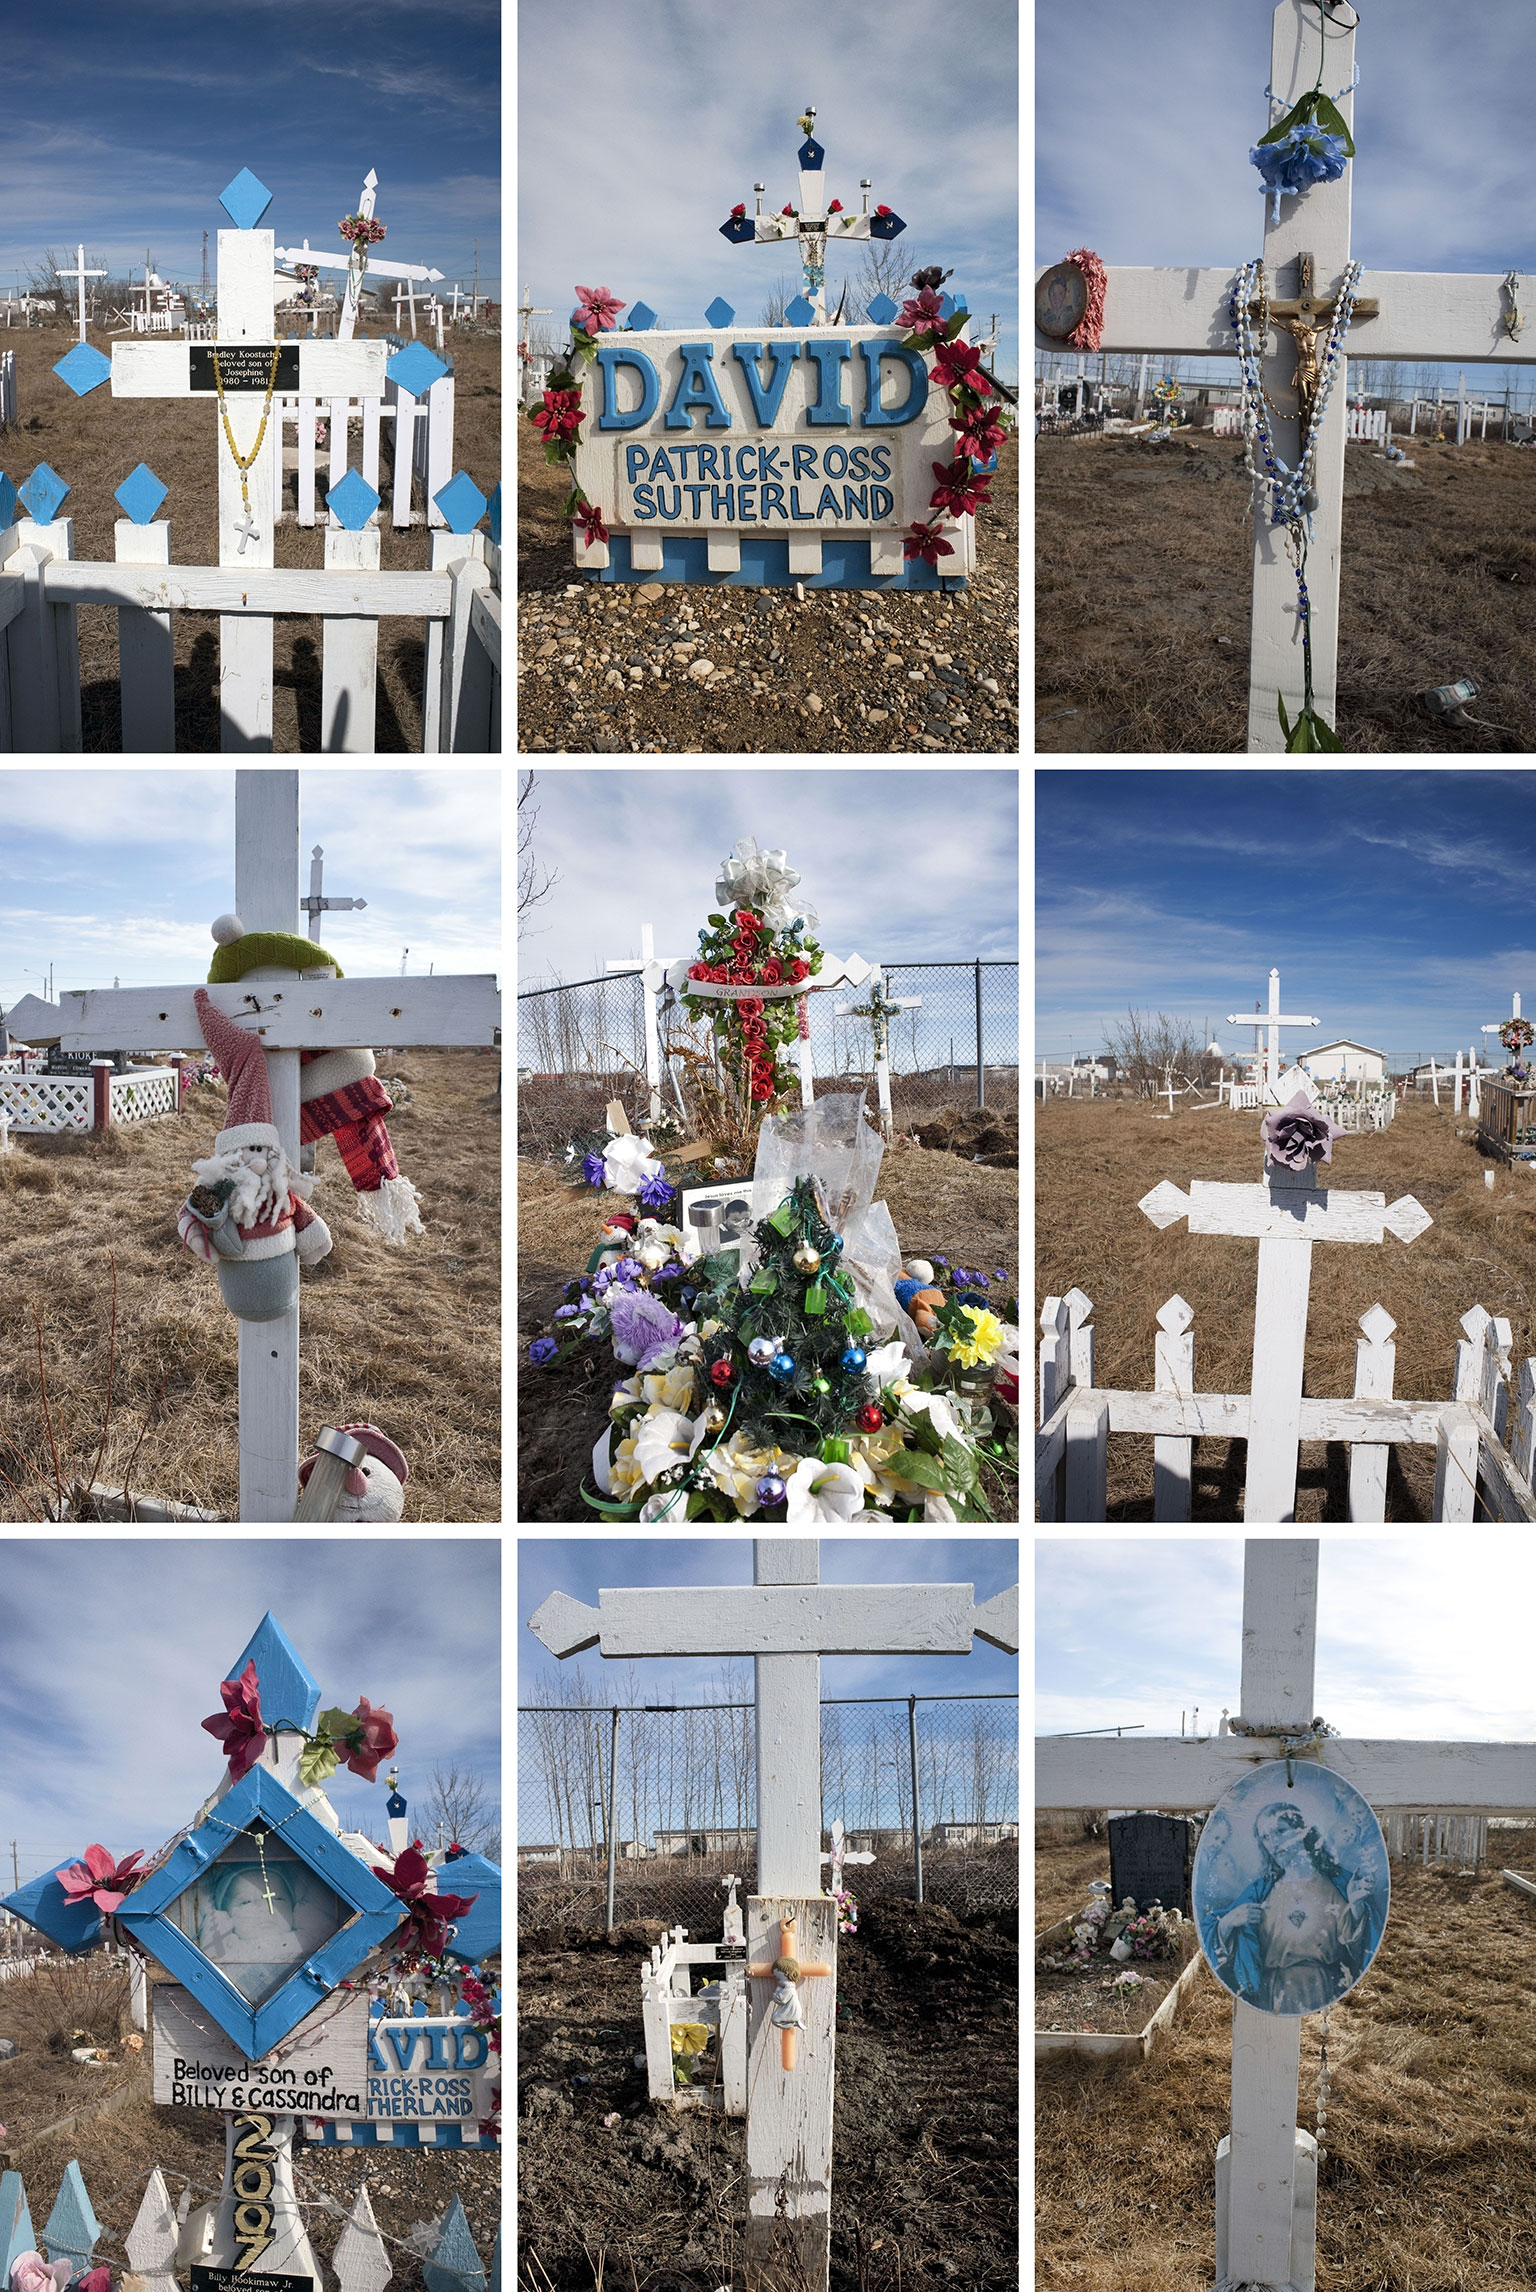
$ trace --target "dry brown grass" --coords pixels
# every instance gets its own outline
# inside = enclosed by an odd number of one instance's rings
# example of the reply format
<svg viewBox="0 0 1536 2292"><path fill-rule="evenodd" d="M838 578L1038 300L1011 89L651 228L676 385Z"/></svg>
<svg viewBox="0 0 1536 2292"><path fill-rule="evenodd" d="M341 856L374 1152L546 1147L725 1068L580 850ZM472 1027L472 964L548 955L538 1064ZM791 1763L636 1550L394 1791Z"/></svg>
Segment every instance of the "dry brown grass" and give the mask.
<svg viewBox="0 0 1536 2292"><path fill-rule="evenodd" d="M222 1085L199 1088L178 1117L90 1136L21 1137L0 1164L0 1473L0 1521L39 1521L56 1506L54 1461L39 1383L36 1308L59 1481L91 1480L100 1442L111 1365L112 1421L95 1478L120 1487L137 1446L131 1484L137 1492L235 1517L237 1502L237 1324L223 1306L212 1270L180 1248L174 1220L192 1179L191 1160L209 1152L226 1104ZM494 1058L474 1051L411 1051L383 1064L415 1094L388 1119L402 1171L418 1184L427 1233L392 1249L364 1223L332 1140L318 1146L316 1205L335 1237L332 1253L302 1279L300 1438L311 1442L324 1422L374 1421L401 1445L410 1467L404 1516L411 1521L499 1520L499 1292L500 1111ZM113 1258L118 1282L114 1367L110 1317Z"/></svg>
<svg viewBox="0 0 1536 2292"><path fill-rule="evenodd" d="M113 399L107 384L78 399L51 370L74 343L76 328L9 330L0 346L16 350L18 426L0 436L0 465L18 486L43 461L72 489L59 514L74 520L76 559L112 562L114 521L123 514L113 492L142 460L169 490L157 516L170 524L174 564L217 564L217 406L211 398ZM488 498L500 475L500 341L456 338L452 344L455 373L454 472L464 468ZM316 616L283 616L276 621L273 746L279 752L320 749L322 623ZM219 751L218 616L186 612L171 617L176 669L176 747L179 752ZM378 672L377 747L384 752L420 751L423 624L391 618L381 624ZM84 750L114 753L121 748L117 612L107 606L78 608ZM390 522L392 453L387 424L381 453L382 571L423 570L428 564L427 528L421 524L397 531ZM323 563L324 528L301 528L291 519L277 528L277 566L319 568ZM92 326L90 344L109 357L114 337ZM360 429L353 433L351 465L361 469Z"/></svg>
<svg viewBox="0 0 1536 2292"><path fill-rule="evenodd" d="M1135 1205L1160 1179L1257 1180L1261 1167L1258 1113L1180 1111L1170 1123L1145 1102L1054 1101L1036 1109L1037 1299L1078 1286L1094 1301L1095 1381L1108 1388L1152 1389L1156 1311L1177 1292L1193 1308L1197 1391L1246 1391L1250 1384L1257 1245L1253 1240L1190 1236L1182 1223L1159 1233ZM1353 1393L1358 1318L1379 1301L1396 1320L1396 1396L1449 1399L1461 1316L1476 1303L1512 1322L1515 1361L1536 1350L1536 1174L1486 1163L1471 1141L1472 1124L1410 1099L1386 1132L1340 1138L1320 1183L1385 1192L1388 1201L1412 1192L1436 1222L1410 1245L1316 1247L1303 1381L1307 1395L1339 1397ZM1194 1519L1236 1519L1244 1444L1206 1438L1195 1443ZM1347 1471L1343 1444L1305 1443L1296 1520L1344 1520ZM1151 1520L1151 1438L1110 1436L1109 1519ZM1431 1517L1433 1449L1394 1445L1388 1479L1388 1521L1425 1521ZM1483 1186L1486 1167L1498 1169L1492 1193Z"/></svg>
<svg viewBox="0 0 1536 2292"><path fill-rule="evenodd" d="M1328 2159L1319 2178L1318 2277L1320 2292L1505 2292L1536 2280L1536 1909L1490 1872L1476 1879L1394 1863L1392 1909L1382 1947L1365 1980L1331 2012ZM1214 2151L1229 2125L1231 1998L1212 1980L1202 1980L1151 2060L1123 2067L1059 2059L1040 2064L1036 2077L1036 2284L1047 2292L1209 2292L1214 2260ZM1087 1879L1110 1875L1107 1841L1090 1856L1069 1842L1036 1854L1037 1924L1078 1905ZM1318 2057L1318 2017L1303 2021L1299 2122L1313 2129Z"/></svg>
<svg viewBox="0 0 1536 2292"><path fill-rule="evenodd" d="M1040 753L1237 753L1245 748L1252 550L1240 442L1202 434L1161 447L1095 436L1037 442L1037 747ZM1536 552L1530 539L1536 495L1536 455L1481 442L1460 448L1413 440L1414 471L1393 470L1366 444L1347 448L1340 599L1337 731L1349 752L1470 754L1536 747ZM1425 713L1418 694L1469 673L1482 689L1472 711L1510 732L1445 727Z"/></svg>

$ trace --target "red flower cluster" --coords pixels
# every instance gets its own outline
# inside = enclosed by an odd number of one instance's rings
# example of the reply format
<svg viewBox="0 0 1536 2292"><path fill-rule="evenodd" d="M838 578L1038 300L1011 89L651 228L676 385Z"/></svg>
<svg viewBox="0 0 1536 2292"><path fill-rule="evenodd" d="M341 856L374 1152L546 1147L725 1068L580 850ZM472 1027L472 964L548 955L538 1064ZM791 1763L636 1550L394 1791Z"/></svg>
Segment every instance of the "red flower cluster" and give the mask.
<svg viewBox="0 0 1536 2292"><path fill-rule="evenodd" d="M440 1956L447 1944L449 1923L462 1917L477 1897L458 1897L447 1893L429 1891L427 1882L431 1873L419 1840L395 1859L394 1867L372 1866L375 1874L401 1898L409 1928L398 1938L398 1947L419 1949L429 1956Z"/></svg>
<svg viewBox="0 0 1536 2292"><path fill-rule="evenodd" d="M938 484L930 497L930 505L956 516L974 513L978 506L987 504L990 498L990 477L976 477L969 461L962 456L949 464L932 463L931 467Z"/></svg>
<svg viewBox="0 0 1536 2292"><path fill-rule="evenodd" d="M609 531L605 525L600 506L584 501L576 505L573 521L581 525L584 545L590 546L594 543L606 543L609 538Z"/></svg>
<svg viewBox="0 0 1536 2292"><path fill-rule="evenodd" d="M265 1747L265 1730L261 1715L255 1659L248 1661L238 1680L221 1682L220 1693L225 1706L224 1712L205 1719L200 1725L220 1741L229 1762L230 1781L235 1784L260 1761Z"/></svg>
<svg viewBox="0 0 1536 2292"><path fill-rule="evenodd" d="M936 365L929 378L948 390L962 386L980 399L997 396L996 385L980 370L982 354L979 349L955 339L938 343L934 351Z"/></svg>
<svg viewBox="0 0 1536 2292"><path fill-rule="evenodd" d="M990 460L1005 440L1006 432L989 408L980 408L950 420L949 425L957 434L957 451L972 461Z"/></svg>
<svg viewBox="0 0 1536 2292"><path fill-rule="evenodd" d="M936 521L930 524L916 520L903 542L904 558L919 558L936 567L940 557L954 554L952 546L943 536L941 525Z"/></svg>
<svg viewBox="0 0 1536 2292"><path fill-rule="evenodd" d="M582 416L581 394L579 390L544 390L542 404L532 415L533 425L543 433L547 442L563 443L575 437L581 426Z"/></svg>

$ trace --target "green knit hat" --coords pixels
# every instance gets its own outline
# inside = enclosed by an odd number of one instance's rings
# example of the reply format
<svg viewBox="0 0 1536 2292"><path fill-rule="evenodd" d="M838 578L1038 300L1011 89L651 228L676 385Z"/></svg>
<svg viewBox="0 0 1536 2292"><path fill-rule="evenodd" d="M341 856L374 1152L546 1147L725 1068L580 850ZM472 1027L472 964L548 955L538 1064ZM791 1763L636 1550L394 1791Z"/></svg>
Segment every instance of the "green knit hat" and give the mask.
<svg viewBox="0 0 1536 2292"><path fill-rule="evenodd" d="M308 937L273 931L247 932L236 916L220 916L211 928L218 947L208 974L208 984L228 984L236 982L257 966L275 966L303 972L330 967L339 978L345 975L334 957Z"/></svg>

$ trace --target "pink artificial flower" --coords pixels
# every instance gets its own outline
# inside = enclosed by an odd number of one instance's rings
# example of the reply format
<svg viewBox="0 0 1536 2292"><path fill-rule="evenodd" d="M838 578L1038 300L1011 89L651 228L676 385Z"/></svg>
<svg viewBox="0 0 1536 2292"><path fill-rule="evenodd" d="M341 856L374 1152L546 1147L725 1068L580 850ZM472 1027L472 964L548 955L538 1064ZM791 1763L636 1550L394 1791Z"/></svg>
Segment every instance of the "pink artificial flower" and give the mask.
<svg viewBox="0 0 1536 2292"><path fill-rule="evenodd" d="M600 507L589 502L581 502L576 505L573 521L582 525L583 546L590 546L594 543L606 543L609 538L609 530L605 525Z"/></svg>
<svg viewBox="0 0 1536 2292"><path fill-rule="evenodd" d="M903 305L898 314L898 324L914 331L922 331L943 324L939 296L930 288L923 288Z"/></svg>
<svg viewBox="0 0 1536 2292"><path fill-rule="evenodd" d="M996 419L993 411L982 408L950 420L949 426L957 432L957 452L976 462L990 460L1006 440L1007 432Z"/></svg>
<svg viewBox="0 0 1536 2292"><path fill-rule="evenodd" d="M461 1897L428 1891L427 1881L431 1873L419 1840L397 1857L392 1869L373 1865L374 1873L401 1898L412 1930L404 1939L408 1946L414 1944L430 1956L440 1955L447 1944L447 1924L461 1917L478 1897Z"/></svg>
<svg viewBox="0 0 1536 2292"><path fill-rule="evenodd" d="M63 2259L50 2263L44 2261L36 2250L21 2253L12 2264L10 2275L11 2292L62 2292L68 2281L70 2270L68 2259Z"/></svg>
<svg viewBox="0 0 1536 2292"><path fill-rule="evenodd" d="M626 305L605 288L591 289L577 285L576 292L581 309L579 322L583 331L591 334L615 328L618 314Z"/></svg>
<svg viewBox="0 0 1536 2292"><path fill-rule="evenodd" d="M364 1695L353 1716L361 1723L362 1742L337 1740L335 1746L342 1764L370 1784L376 1782L379 1763L397 1750L399 1739L395 1731L391 1714L382 1707L372 1707Z"/></svg>
<svg viewBox="0 0 1536 2292"><path fill-rule="evenodd" d="M109 2266L102 2264L77 2278L77 2292L111 2292L111 2275Z"/></svg>
<svg viewBox="0 0 1536 2292"><path fill-rule="evenodd" d="M201 1726L220 1740L230 1764L230 1781L237 1782L260 1761L265 1744L265 1731L261 1717L255 1662L249 1660L238 1681L224 1681L219 1688L226 1710L203 1720Z"/></svg>
<svg viewBox="0 0 1536 2292"><path fill-rule="evenodd" d="M936 568L940 557L954 554L951 544L943 538L941 526L935 521L930 526L915 520L910 532L903 540L903 556L911 560L919 558Z"/></svg>
<svg viewBox="0 0 1536 2292"><path fill-rule="evenodd" d="M143 1850L137 1850L119 1864L101 1844L91 1844L87 1849L82 1862L60 1870L58 1876L67 1901L71 1906L91 1901L106 1915L114 1913L140 1876L133 1867L142 1859Z"/></svg>
<svg viewBox="0 0 1536 2292"><path fill-rule="evenodd" d="M930 505L956 516L974 514L978 506L986 506L990 498L990 477L976 477L967 459L961 456L949 464L935 462L930 465L938 484L930 497Z"/></svg>

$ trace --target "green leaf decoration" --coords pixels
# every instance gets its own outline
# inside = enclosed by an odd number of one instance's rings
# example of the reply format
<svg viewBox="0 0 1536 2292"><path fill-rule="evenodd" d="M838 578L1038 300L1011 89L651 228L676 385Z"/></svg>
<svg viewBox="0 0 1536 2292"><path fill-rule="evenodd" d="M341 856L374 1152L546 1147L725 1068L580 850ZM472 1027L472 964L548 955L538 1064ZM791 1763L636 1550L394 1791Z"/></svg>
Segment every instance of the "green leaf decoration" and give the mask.
<svg viewBox="0 0 1536 2292"><path fill-rule="evenodd" d="M804 1310L807 1316L814 1318L822 1318L826 1309L826 1291L821 1281L813 1281L807 1289L804 1300Z"/></svg>
<svg viewBox="0 0 1536 2292"><path fill-rule="evenodd" d="M299 1780L308 1787L317 1787L338 1770L339 1761L335 1750L328 1740L309 1744L301 1755L298 1766Z"/></svg>
<svg viewBox="0 0 1536 2292"><path fill-rule="evenodd" d="M947 1486L946 1475L940 1462L922 1451L913 1449L909 1446L890 1460L889 1468L898 1473L901 1478L936 1492L944 1492Z"/></svg>
<svg viewBox="0 0 1536 2292"><path fill-rule="evenodd" d="M1282 697L1277 694L1277 704L1287 753L1343 752L1343 744L1331 726L1310 706L1303 706L1293 725L1287 715Z"/></svg>
<svg viewBox="0 0 1536 2292"><path fill-rule="evenodd" d="M1315 113L1317 123L1324 131L1341 139L1347 156L1352 158L1355 154L1355 147L1351 132L1343 116L1334 103L1324 95L1317 94Z"/></svg>
<svg viewBox="0 0 1536 2292"><path fill-rule="evenodd" d="M595 1495L583 1484L580 1492L583 1502L590 1508L608 1517L633 1520L638 1519L642 1504L638 1503L616 1502L603 1499Z"/></svg>
<svg viewBox="0 0 1536 2292"><path fill-rule="evenodd" d="M722 930L726 928L727 920L724 916L716 914L710 914L707 918L708 925Z"/></svg>
<svg viewBox="0 0 1536 2292"><path fill-rule="evenodd" d="M968 321L970 314L965 310L957 310L944 325L942 332L942 339L951 340L957 335Z"/></svg>
<svg viewBox="0 0 1536 2292"><path fill-rule="evenodd" d="M1314 104L1319 100L1319 91L1314 90L1309 92L1264 135L1259 140L1260 147L1280 141L1294 127L1305 123L1312 117Z"/></svg>
<svg viewBox="0 0 1536 2292"><path fill-rule="evenodd" d="M355 1714L333 1707L321 1713L316 1723L316 1734L321 1737L337 1737L349 1739L360 1732L360 1723Z"/></svg>
<svg viewBox="0 0 1536 2292"><path fill-rule="evenodd" d="M980 1461L978 1453L951 1435L944 1438L941 1450L941 1458L948 1467L953 1481L967 1488L978 1479Z"/></svg>

